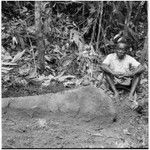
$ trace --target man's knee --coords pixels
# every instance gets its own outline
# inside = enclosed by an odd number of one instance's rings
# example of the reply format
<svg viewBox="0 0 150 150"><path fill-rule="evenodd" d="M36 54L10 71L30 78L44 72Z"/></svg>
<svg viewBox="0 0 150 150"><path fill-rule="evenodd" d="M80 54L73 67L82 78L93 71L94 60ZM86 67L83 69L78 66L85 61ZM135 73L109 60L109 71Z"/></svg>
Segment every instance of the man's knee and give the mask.
<svg viewBox="0 0 150 150"><path fill-rule="evenodd" d="M141 79L141 74L138 74L134 76L132 80L134 83L134 81L138 81L138 83Z"/></svg>
<svg viewBox="0 0 150 150"><path fill-rule="evenodd" d="M112 80L113 79L113 75L110 74L105 72L104 75L106 78L107 79L111 79Z"/></svg>
<svg viewBox="0 0 150 150"><path fill-rule="evenodd" d="M135 75L132 80L131 83L131 87L133 86L137 86L136 87L140 84L141 76L142 75Z"/></svg>

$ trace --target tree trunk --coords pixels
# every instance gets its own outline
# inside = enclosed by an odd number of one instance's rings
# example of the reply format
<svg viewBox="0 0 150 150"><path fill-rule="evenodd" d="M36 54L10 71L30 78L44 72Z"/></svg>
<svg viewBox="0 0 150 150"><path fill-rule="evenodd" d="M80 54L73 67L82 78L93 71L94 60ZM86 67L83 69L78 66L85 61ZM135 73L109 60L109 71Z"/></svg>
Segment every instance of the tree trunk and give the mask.
<svg viewBox="0 0 150 150"><path fill-rule="evenodd" d="M98 51L99 46L99 42L101 29L101 24L103 11L103 2L102 0L99 4L99 15L100 13L99 20L99 27L98 34L96 47L96 51Z"/></svg>
<svg viewBox="0 0 150 150"><path fill-rule="evenodd" d="M45 68L45 51L44 36L42 30L42 25L43 27L41 16L42 6L42 2L40 1L36 1L35 4L35 26L36 28L37 42L38 58L38 65L39 73L42 74L44 72Z"/></svg>
<svg viewBox="0 0 150 150"><path fill-rule="evenodd" d="M146 58L147 61L148 59L148 37L146 36L143 49L143 52L140 59L141 64L144 64Z"/></svg>

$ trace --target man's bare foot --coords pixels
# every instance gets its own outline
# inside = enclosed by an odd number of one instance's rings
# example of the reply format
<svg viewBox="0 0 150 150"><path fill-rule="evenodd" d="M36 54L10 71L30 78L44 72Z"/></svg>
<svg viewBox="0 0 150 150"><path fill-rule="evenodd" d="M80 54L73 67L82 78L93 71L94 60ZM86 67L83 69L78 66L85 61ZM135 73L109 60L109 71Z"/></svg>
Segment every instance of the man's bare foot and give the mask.
<svg viewBox="0 0 150 150"><path fill-rule="evenodd" d="M135 96L131 95L130 94L128 99L130 103L131 102L132 103L131 107L132 109L136 109L138 106L138 102L136 100L136 94Z"/></svg>

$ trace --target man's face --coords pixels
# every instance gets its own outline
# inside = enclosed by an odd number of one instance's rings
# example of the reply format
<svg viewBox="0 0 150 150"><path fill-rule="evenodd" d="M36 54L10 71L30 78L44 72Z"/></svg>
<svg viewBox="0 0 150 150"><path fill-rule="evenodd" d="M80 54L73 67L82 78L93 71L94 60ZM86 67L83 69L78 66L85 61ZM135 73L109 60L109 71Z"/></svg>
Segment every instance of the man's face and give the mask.
<svg viewBox="0 0 150 150"><path fill-rule="evenodd" d="M118 59L123 59L126 53L125 49L125 45L119 45L116 51L116 53L118 57Z"/></svg>

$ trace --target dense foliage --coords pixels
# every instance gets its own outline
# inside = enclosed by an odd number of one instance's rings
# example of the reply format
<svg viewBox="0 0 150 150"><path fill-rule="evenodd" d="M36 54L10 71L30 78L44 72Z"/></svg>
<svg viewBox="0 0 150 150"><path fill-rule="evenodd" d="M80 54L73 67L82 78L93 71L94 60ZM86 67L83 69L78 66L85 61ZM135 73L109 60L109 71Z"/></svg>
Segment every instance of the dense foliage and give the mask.
<svg viewBox="0 0 150 150"><path fill-rule="evenodd" d="M102 80L102 75L99 66L104 58L105 55L114 51L116 41L123 36L130 46L128 53L143 63L147 63L147 37L148 24L147 19L147 1L78 1L74 2L70 1L33 2L27 1L2 1L2 70L2 75L3 91L6 91L9 86L18 84L25 85L36 82L40 82L42 86L48 86L53 81L63 82L64 86L86 84L90 83L96 85Z"/></svg>

